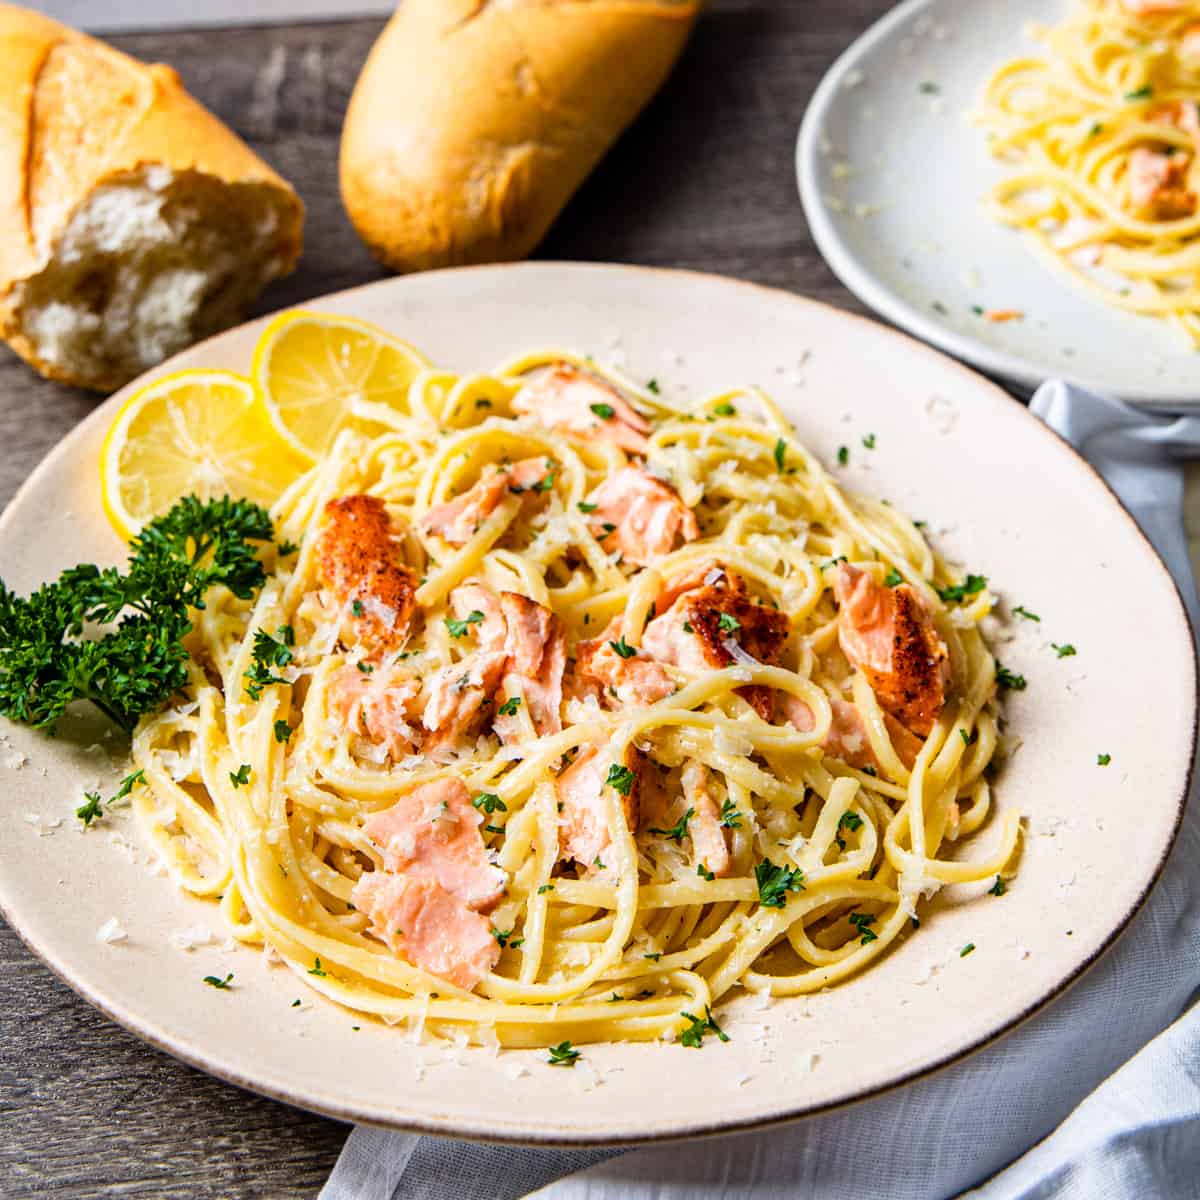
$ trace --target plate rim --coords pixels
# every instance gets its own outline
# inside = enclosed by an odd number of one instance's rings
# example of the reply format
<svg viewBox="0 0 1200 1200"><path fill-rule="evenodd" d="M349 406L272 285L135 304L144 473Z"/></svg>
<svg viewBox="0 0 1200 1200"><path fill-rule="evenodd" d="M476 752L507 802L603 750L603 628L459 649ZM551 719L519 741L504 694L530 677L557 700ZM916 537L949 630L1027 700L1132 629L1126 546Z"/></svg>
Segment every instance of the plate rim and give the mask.
<svg viewBox="0 0 1200 1200"><path fill-rule="evenodd" d="M995 382L911 335L864 316L780 288L713 273L686 269L562 260L539 260L449 268L422 275L537 272L564 268L581 273L632 273L679 277L764 293L769 298L835 314L836 318L863 324L923 356L934 358L1023 412L1032 427L1058 442L1099 483L1169 585L1176 616L1189 640L1191 731L1184 774L1169 838L1141 891L1095 950L1043 996L969 1043L888 1080L830 1101L790 1106L771 1113L730 1120L692 1121L669 1130L644 1132L633 1128L606 1135L573 1135L560 1132L500 1133L454 1119L384 1119L352 1104L333 1101L283 1083L261 1082L238 1070L213 1061L183 1038L160 1033L84 980L74 978L58 954L30 937L14 918L4 893L0 890L0 914L28 950L76 994L141 1041L200 1071L249 1092L342 1122L483 1143L553 1148L648 1146L689 1138L711 1137L769 1129L859 1104L943 1071L999 1041L1063 996L1108 954L1146 904L1177 841L1192 786L1200 718L1200 677L1196 641L1179 588L1151 542L1098 471L1069 443ZM26 493L62 457L68 456L79 431L119 404L128 393L148 379L172 371L173 357L107 398L42 458L0 514L1 539ZM407 276L395 276L309 299L276 311L332 305L367 291L402 288ZM238 329L263 325L277 313L272 312L243 323ZM230 334L228 330L193 344L189 352ZM907 0L909 9L927 0Z"/></svg>
<svg viewBox="0 0 1200 1200"><path fill-rule="evenodd" d="M837 224L817 184L821 137L829 111L844 81L865 54L887 39L914 15L937 4L940 0L904 0L868 27L835 60L822 77L807 106L796 139L793 162L804 215L819 253L840 282L876 313L903 330L987 374L1001 378L1031 392L1052 377L1060 377L1087 390L1117 398L1149 410L1172 411L1195 408L1200 402L1200 381L1190 393L1176 387L1115 390L1103 380L1082 371L1061 371L1050 377L1032 367L1026 358L991 346L934 319L887 286L855 255L838 231Z"/></svg>

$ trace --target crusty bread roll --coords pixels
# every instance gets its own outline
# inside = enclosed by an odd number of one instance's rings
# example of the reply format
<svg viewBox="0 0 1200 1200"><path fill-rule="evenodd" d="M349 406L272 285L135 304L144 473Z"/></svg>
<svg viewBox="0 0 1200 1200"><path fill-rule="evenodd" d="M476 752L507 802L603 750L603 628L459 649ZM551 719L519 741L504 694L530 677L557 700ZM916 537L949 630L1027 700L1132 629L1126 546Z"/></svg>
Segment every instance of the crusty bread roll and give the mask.
<svg viewBox="0 0 1200 1200"><path fill-rule="evenodd" d="M377 257L397 271L522 258L531 251L598 160L658 89L681 51L700 8L700 0L403 0L372 50L354 90L343 130L340 167L343 202L358 232Z"/></svg>
<svg viewBox="0 0 1200 1200"><path fill-rule="evenodd" d="M186 93L173 69L146 65L34 12L0 2L0 336L43 375L90 388L109 391L193 341L233 323L269 280L291 271L301 250L303 208L296 194L225 126Z"/></svg>

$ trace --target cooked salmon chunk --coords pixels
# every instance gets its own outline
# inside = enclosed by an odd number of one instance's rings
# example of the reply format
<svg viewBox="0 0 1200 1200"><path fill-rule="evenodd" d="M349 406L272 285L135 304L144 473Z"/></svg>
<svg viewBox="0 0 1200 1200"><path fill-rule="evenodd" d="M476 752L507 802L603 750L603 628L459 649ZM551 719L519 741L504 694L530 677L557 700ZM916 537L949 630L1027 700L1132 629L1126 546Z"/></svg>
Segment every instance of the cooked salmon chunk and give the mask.
<svg viewBox="0 0 1200 1200"><path fill-rule="evenodd" d="M717 877L724 877L730 869L730 855L721 821L720 810L712 790L710 771L702 763L688 762L683 766L680 778L681 790L673 796L667 795L661 786L646 789L647 801L642 805L641 822L642 830L661 837L668 832L678 832L682 821L685 836L691 843L693 863Z"/></svg>
<svg viewBox="0 0 1200 1200"><path fill-rule="evenodd" d="M575 650L574 682L581 692L594 694L604 707L613 708L654 703L672 694L676 689L672 678L660 663L628 646L624 641L622 619L614 618L598 638L579 642Z"/></svg>
<svg viewBox="0 0 1200 1200"><path fill-rule="evenodd" d="M430 509L421 520L420 526L424 531L436 534L451 545L464 545L473 537L483 523L496 509L507 495L514 494L535 497L548 491L556 469L553 461L544 457L527 459L514 464L486 468L479 481L462 494Z"/></svg>
<svg viewBox="0 0 1200 1200"><path fill-rule="evenodd" d="M594 506L589 517L590 530L608 553L619 552L625 562L643 566L700 536L695 515L671 487L639 467L625 467L615 473L598 486L588 498L589 505Z"/></svg>
<svg viewBox="0 0 1200 1200"><path fill-rule="evenodd" d="M558 732L562 729L561 710L566 652L563 622L547 608L518 593L504 592L499 599L505 625L505 660L501 685L502 697L500 706L518 701L525 707L539 736ZM498 730L505 718L502 714L496 721Z"/></svg>
<svg viewBox="0 0 1200 1200"><path fill-rule="evenodd" d="M631 453L643 453L651 427L648 421L634 409L619 391L598 377L565 363L538 375L522 386L513 398L512 407L516 413L534 417L544 426L586 438L602 438Z"/></svg>
<svg viewBox="0 0 1200 1200"><path fill-rule="evenodd" d="M416 604L417 579L414 572L401 562L392 524L382 499L367 495L353 495L330 501L325 508L324 521L315 550L318 577L322 587L330 592L341 613L342 638L380 654L402 648Z"/></svg>
<svg viewBox="0 0 1200 1200"><path fill-rule="evenodd" d="M872 575L844 562L838 568L833 587L839 605L838 626L840 645L851 665L863 673L881 707L915 735L925 738L942 711L950 678L950 665L947 647L936 630L930 610L908 583L890 588L876 581Z"/></svg>
<svg viewBox="0 0 1200 1200"><path fill-rule="evenodd" d="M352 894L353 904L370 917L372 932L419 967L468 989L473 986L498 960L499 952L484 916L502 897L507 879L503 871L490 863L479 829L483 819L460 780L442 778L420 786L365 822L364 833L382 852L384 867L361 877Z"/></svg>
<svg viewBox="0 0 1200 1200"><path fill-rule="evenodd" d="M608 751L607 742L581 747L573 763L557 777L555 787L559 810L560 861L575 861L592 876L611 872L612 866L605 857L613 840L607 818L606 790L615 786L608 783L610 776L616 776L616 794L620 795L629 829L636 829L638 812L640 761L635 751L626 751L625 762L615 763Z"/></svg>
<svg viewBox="0 0 1200 1200"><path fill-rule="evenodd" d="M832 717L829 731L820 744L826 754L860 770L868 768L878 769L879 764L871 746L864 722L856 706L840 699L833 699L831 703ZM897 755L906 767L911 768L924 743L889 714L884 713L884 722ZM811 708L800 699L781 693L780 707L786 720L801 732L811 732L816 724Z"/></svg>
<svg viewBox="0 0 1200 1200"><path fill-rule="evenodd" d="M1136 215L1152 220L1174 220L1190 216L1196 211L1197 197L1187 186L1192 155L1185 153L1169 154L1139 146L1130 155L1128 169L1130 206Z"/></svg>
<svg viewBox="0 0 1200 1200"><path fill-rule="evenodd" d="M767 665L776 664L788 635L789 621L783 613L760 604L750 596L742 579L714 565L699 579L690 575L687 581L696 584L680 593L667 610L648 624L642 638L642 649L659 661L696 674L729 666L743 654ZM773 691L767 687L751 686L740 691L765 720L772 720L774 712ZM677 591L679 586L668 585L668 590Z"/></svg>
<svg viewBox="0 0 1200 1200"><path fill-rule="evenodd" d="M418 737L417 729L420 722L419 681L397 666L377 667L368 674L355 665L340 667L331 680L331 695L335 710L346 728L386 748L388 754L394 761L412 752Z"/></svg>

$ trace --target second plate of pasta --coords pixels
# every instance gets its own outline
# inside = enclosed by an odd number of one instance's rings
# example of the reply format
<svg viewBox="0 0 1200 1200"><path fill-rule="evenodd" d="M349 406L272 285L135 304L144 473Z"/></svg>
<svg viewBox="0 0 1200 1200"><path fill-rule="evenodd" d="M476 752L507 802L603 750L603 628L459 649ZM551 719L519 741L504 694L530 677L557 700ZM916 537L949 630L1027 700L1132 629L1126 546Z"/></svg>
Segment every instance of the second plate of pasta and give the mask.
<svg viewBox="0 0 1200 1200"><path fill-rule="evenodd" d="M806 116L796 151L802 198L814 237L833 269L866 303L909 330L994 374L1031 388L1057 376L1145 405L1178 408L1200 400L1200 276L1193 265L1200 250L1199 125L1194 118L1200 95L1200 4L1161 5L1133 0L969 0L909 0L890 13L847 51L822 82Z"/></svg>

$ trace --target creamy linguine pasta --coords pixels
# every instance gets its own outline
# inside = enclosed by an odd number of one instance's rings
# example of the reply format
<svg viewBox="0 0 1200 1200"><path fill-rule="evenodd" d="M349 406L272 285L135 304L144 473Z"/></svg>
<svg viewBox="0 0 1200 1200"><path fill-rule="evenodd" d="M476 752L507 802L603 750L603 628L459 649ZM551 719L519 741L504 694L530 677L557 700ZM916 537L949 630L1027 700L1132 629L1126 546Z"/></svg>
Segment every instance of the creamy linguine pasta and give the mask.
<svg viewBox="0 0 1200 1200"><path fill-rule="evenodd" d="M953 575L913 521L888 504L850 493L802 446L768 397L751 389L688 406L588 361L558 352L527 355L485 376L423 371L400 406L362 405L313 468L283 495L272 513L285 546L254 602L216 589L195 617L187 694L137 729L133 753L148 785L134 794L138 815L183 889L216 902L236 939L267 946L311 986L354 1011L515 1046L681 1036L688 1045L717 1030L712 1008L738 987L783 997L823 989L865 969L916 929L922 900L949 883L986 880L1007 870L1020 833L1016 814L1005 814L985 859L959 862L955 844L985 825L993 808L987 772L997 749L996 665L977 627L992 605L983 579Z"/></svg>

